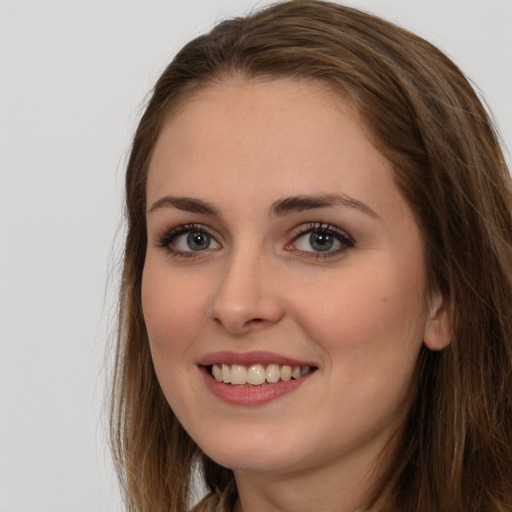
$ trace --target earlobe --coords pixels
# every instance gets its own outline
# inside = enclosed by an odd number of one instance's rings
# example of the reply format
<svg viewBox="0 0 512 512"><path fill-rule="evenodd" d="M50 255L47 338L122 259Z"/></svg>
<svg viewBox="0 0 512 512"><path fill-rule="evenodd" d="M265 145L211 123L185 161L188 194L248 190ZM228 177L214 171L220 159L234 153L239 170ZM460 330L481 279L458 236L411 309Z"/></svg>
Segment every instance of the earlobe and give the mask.
<svg viewBox="0 0 512 512"><path fill-rule="evenodd" d="M441 351L449 345L451 338L451 333L449 309L447 301L441 295L437 295L432 301L432 305L426 323L424 337L424 343L427 348L434 351Z"/></svg>

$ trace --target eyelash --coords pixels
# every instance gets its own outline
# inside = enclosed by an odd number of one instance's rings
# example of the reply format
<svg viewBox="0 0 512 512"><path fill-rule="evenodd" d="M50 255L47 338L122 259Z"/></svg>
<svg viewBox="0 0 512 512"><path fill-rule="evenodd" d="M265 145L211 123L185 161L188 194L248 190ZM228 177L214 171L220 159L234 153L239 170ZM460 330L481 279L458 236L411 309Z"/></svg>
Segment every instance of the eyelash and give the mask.
<svg viewBox="0 0 512 512"><path fill-rule="evenodd" d="M297 241L309 234L317 233L333 237L340 244L340 248L333 251L329 250L324 252L320 251L303 251L299 249L295 249L303 256L316 260L325 259L338 256L347 250L355 246L355 241L344 231L330 224L322 223L317 222L303 225L301 225L293 239L285 247L291 249L292 245L295 245Z"/></svg>
<svg viewBox="0 0 512 512"><path fill-rule="evenodd" d="M344 231L330 224L316 222L302 225L297 230L292 240L285 245L286 251L294 251L299 253L303 257L319 260L337 256L349 249L355 246L355 241ZM173 257L194 257L199 255L204 250L196 250L184 251L171 247L178 237L185 234L198 233L205 234L215 243L220 245L212 232L207 226L200 224L184 224L171 229L157 239L158 247L166 249ZM317 233L331 237L340 244L341 247L333 251L329 250L324 251L307 251L295 248L296 243L307 234Z"/></svg>
<svg viewBox="0 0 512 512"><path fill-rule="evenodd" d="M171 229L158 238L158 246L167 250L172 256L185 257L192 257L197 256L200 251L183 251L172 248L172 245L179 236L192 233L199 233L208 235L212 240L216 241L214 236L210 229L201 224L184 224Z"/></svg>

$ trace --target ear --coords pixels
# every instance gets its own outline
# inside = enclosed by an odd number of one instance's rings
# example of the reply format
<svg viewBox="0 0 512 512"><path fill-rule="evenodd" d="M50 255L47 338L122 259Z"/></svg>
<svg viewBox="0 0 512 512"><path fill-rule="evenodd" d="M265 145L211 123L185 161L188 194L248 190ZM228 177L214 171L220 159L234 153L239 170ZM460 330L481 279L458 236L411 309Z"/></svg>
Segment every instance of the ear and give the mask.
<svg viewBox="0 0 512 512"><path fill-rule="evenodd" d="M441 351L449 345L451 338L450 316L447 301L440 294L436 294L432 299L429 313L425 327L424 338L424 343L427 348L434 351Z"/></svg>

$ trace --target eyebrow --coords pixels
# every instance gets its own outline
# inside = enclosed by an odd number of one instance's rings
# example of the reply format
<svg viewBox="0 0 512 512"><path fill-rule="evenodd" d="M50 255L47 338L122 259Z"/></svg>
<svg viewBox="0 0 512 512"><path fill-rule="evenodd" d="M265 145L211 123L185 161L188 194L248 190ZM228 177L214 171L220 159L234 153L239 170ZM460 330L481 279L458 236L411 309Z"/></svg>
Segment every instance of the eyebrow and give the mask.
<svg viewBox="0 0 512 512"><path fill-rule="evenodd" d="M374 218L379 218L376 212L366 204L345 194L337 193L335 194L303 195L293 196L279 200L273 203L270 210L271 215L281 217L293 212L298 212L335 206L340 206L357 210ZM164 196L151 205L148 210L148 214L160 209L169 207L194 213L220 216L220 210L209 202L199 199L188 197Z"/></svg>
<svg viewBox="0 0 512 512"><path fill-rule="evenodd" d="M168 207L172 207L177 209L195 213L214 215L219 215L220 213L218 209L212 204L206 201L188 197L184 197L164 196L151 205L147 212L150 213L156 210Z"/></svg>
<svg viewBox="0 0 512 512"><path fill-rule="evenodd" d="M333 194L307 195L295 196L276 201L272 206L271 211L276 216L283 216L289 213L335 206L340 206L355 209L374 218L379 218L376 212L366 204L358 200L344 194L338 193Z"/></svg>

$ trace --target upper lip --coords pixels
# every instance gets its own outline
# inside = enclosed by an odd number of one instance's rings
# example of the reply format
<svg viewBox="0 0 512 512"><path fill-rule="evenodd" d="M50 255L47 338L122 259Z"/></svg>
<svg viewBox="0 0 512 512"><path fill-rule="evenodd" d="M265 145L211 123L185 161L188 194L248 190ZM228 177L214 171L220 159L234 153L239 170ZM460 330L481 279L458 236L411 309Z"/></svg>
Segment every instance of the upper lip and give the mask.
<svg viewBox="0 0 512 512"><path fill-rule="evenodd" d="M264 351L235 352L229 351L218 351L207 354L200 359L197 364L201 366L209 366L215 364L236 364L245 366L249 366L255 364L275 364L306 367L307 366L316 366L313 362L296 359L270 352Z"/></svg>

